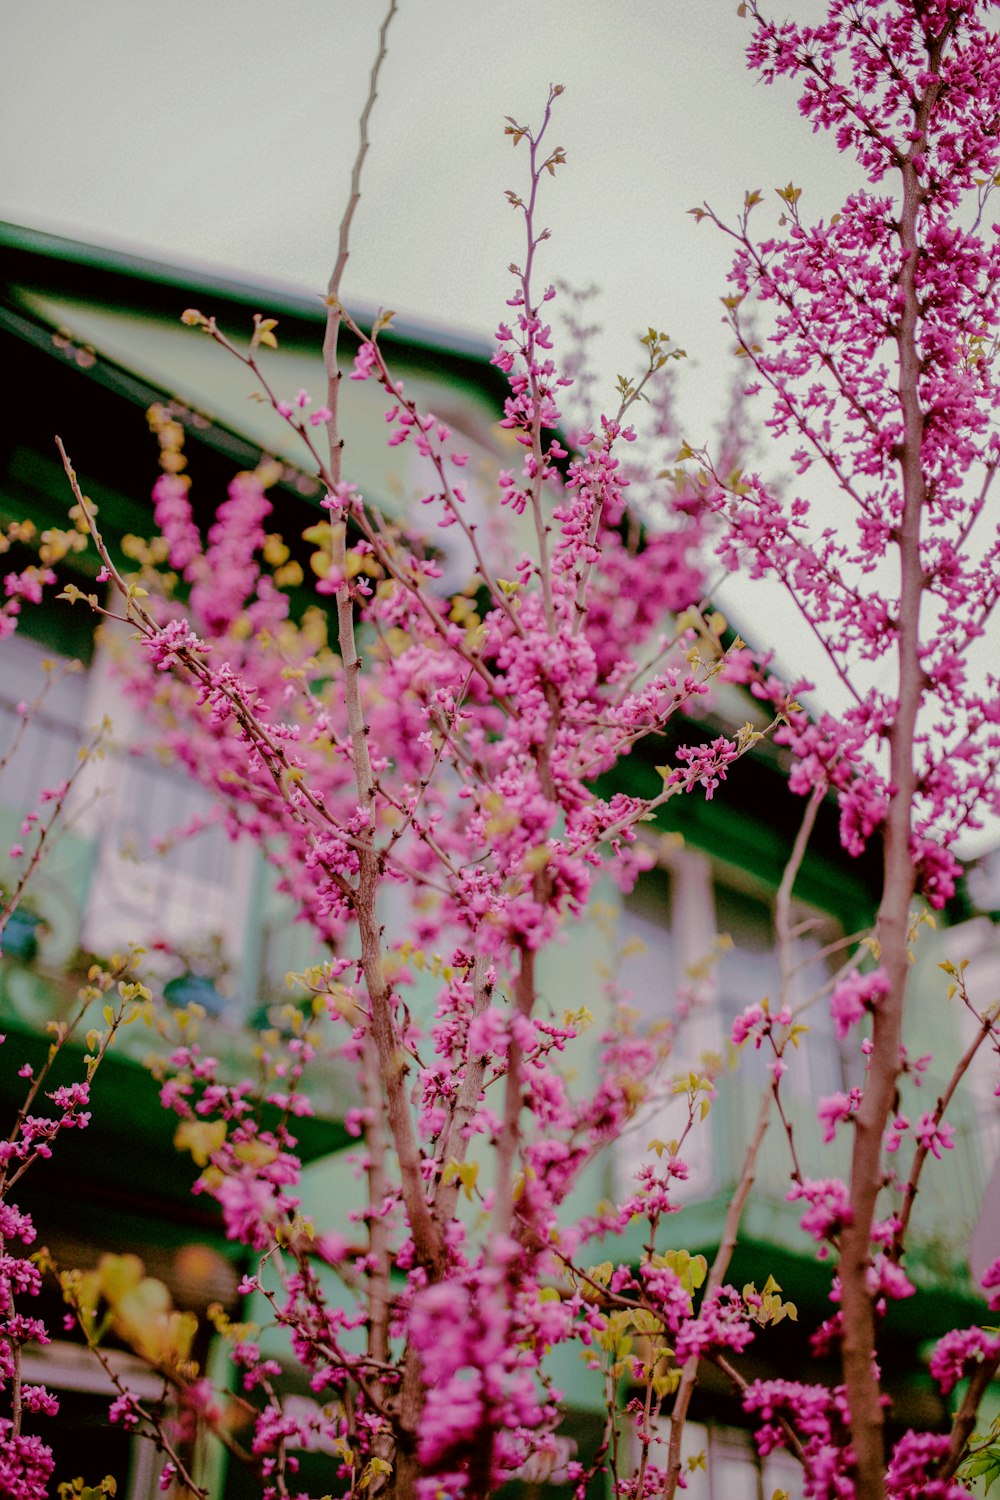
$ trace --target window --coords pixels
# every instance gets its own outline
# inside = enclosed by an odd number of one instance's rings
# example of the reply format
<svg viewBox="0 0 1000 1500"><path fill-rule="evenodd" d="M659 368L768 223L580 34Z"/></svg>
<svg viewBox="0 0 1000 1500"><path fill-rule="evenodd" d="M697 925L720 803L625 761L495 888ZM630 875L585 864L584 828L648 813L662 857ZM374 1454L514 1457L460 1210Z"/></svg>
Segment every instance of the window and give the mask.
<svg viewBox="0 0 1000 1500"><path fill-rule="evenodd" d="M724 1039L730 1036L733 1022L746 1007L767 998L775 1010L782 1000L782 977L776 938L773 895L730 882L719 876L714 893L717 930L729 938L732 944L721 951L717 968L718 1002ZM791 969L784 1000L794 1013L800 1014L812 1033L809 1045L791 1055L786 1089L793 1094L818 1098L846 1087L841 1053L825 997L815 998L831 975L830 965L820 956L825 946L838 935L836 924L824 914L797 904L791 914L795 933L791 946ZM740 1062L741 1077L764 1082L771 1055L763 1049L756 1051L747 1044Z"/></svg>
<svg viewBox="0 0 1000 1500"><path fill-rule="evenodd" d="M662 865L643 874L623 901L618 928L618 994L650 1024L677 1016L679 1000L690 1005L659 1083L654 1080L649 1098L617 1148L617 1169L625 1185L648 1156L648 1143L653 1137L665 1140L679 1137L687 1123L687 1104L671 1095L668 1080L679 1072L698 1068L702 1055L720 1050L716 1007L705 1003L708 994L702 977L714 947L711 864L705 856L689 849L672 849ZM697 1130L686 1143L683 1154L690 1176L674 1186L677 1201L705 1196L717 1185L710 1130Z"/></svg>
<svg viewBox="0 0 1000 1500"><path fill-rule="evenodd" d="M58 1417L38 1422L33 1430L51 1447L56 1462L51 1487L53 1495L58 1485L80 1476L93 1485L109 1473L117 1480L119 1500L152 1500L160 1493L158 1481L162 1460L152 1443L109 1423L108 1410L118 1391L93 1355L82 1346L57 1341L45 1346L28 1346L21 1354L21 1374L25 1382L44 1384L59 1401ZM158 1401L162 1394L164 1382L136 1357L111 1350L105 1354L134 1395Z"/></svg>
<svg viewBox="0 0 1000 1500"><path fill-rule="evenodd" d="M0 762L10 756L0 779L0 803L20 815L37 809L40 791L61 784L76 767L78 750L84 739L86 685L83 673L72 671L72 665L18 632L3 641L3 673L0 688ZM18 706L35 702L45 689L39 709L26 718Z"/></svg>
<svg viewBox="0 0 1000 1500"><path fill-rule="evenodd" d="M106 716L112 725L110 745L103 758L93 760L78 779L43 866L31 882L29 894L45 916L43 955L48 962L62 962L78 947L104 957L132 943L165 945L171 956L148 955L144 969L173 984L167 997L182 1005L194 998L227 1021L248 1019L268 1005L291 999L284 975L314 962L315 940L309 929L294 921L295 909L287 900L256 890L263 866L250 839L235 841L212 820L219 800L171 761L133 753L130 746L144 737L141 713L124 695L112 664L113 648L99 647L91 669L83 671L18 632L3 641L0 686L0 761L11 755L0 776L0 827L9 847L26 812L38 809L41 790L61 784L78 766L78 752ZM39 710L26 717L19 706L34 702L49 683ZM263 904L261 921L248 926L251 904ZM182 829L203 821L205 826L190 837L175 837Z"/></svg>
<svg viewBox="0 0 1000 1500"><path fill-rule="evenodd" d="M742 1429L715 1424L703 1424L688 1422L685 1426L682 1453L687 1484L684 1500L770 1500L776 1490L787 1492L790 1500L802 1500L804 1490L803 1469L792 1456L783 1450L777 1450L762 1461L750 1433ZM704 1464L689 1469L686 1460L703 1454ZM669 1423L665 1418L662 1422L664 1443L669 1439Z"/></svg>
<svg viewBox="0 0 1000 1500"><path fill-rule="evenodd" d="M496 504L498 459L490 446L489 433L482 428L476 416L448 406L440 419L453 435L441 448L444 453L465 452L468 462L460 468L445 463L449 482L466 497L459 508L463 524L476 526L479 546L496 571L514 570L516 559L508 526L509 517L499 512ZM436 589L447 596L463 589L475 578L476 557L460 524L440 525L447 513L440 499L425 505L418 502L425 496L439 494L442 484L432 459L419 453L412 440L406 443L407 459L404 472L406 525L409 534L422 534L443 573ZM521 459L511 456L511 466L516 468Z"/></svg>
<svg viewBox="0 0 1000 1500"><path fill-rule="evenodd" d="M955 1132L957 1149L948 1156L950 1191L953 1195L951 1227L958 1245L964 1242L964 1221L975 1223L976 1262L980 1274L995 1257L998 1219L995 1204L1000 1201L1000 1096L997 1091L997 1060L991 1048L982 1045L970 1064L961 1089L949 1105L948 1118ZM931 952L932 960L945 958L955 964L966 962L964 978L968 996L977 1012L983 1012L1000 992L1000 933L995 920L984 914L945 931ZM955 1034L950 1038L923 1030L918 1044L911 1046L911 1055L926 1048L934 1054L924 1085L930 1100L943 1092L951 1069L981 1029L973 1014L956 999L951 1005ZM925 1001L941 991L940 975L930 979L922 975ZM993 899L989 891L980 885L976 899Z"/></svg>
<svg viewBox="0 0 1000 1500"><path fill-rule="evenodd" d="M677 983L677 947L673 931L672 903L674 880L669 870L661 867L649 871L639 879L631 892L624 898L620 924L622 962L619 972L619 993L622 1001L634 1009L649 1023L672 1014Z"/></svg>
<svg viewBox="0 0 1000 1500"><path fill-rule="evenodd" d="M87 681L76 663L52 653L18 631L0 644L0 763L0 852L3 856L0 872L0 894L11 890L26 868L36 846L36 836L23 830L25 816L37 814L39 829L48 825L56 806L39 801L43 792L59 787L79 768L78 752L88 739L84 709ZM77 946L80 915L88 868L87 849L68 802L47 844L43 863L30 877L22 905L5 930L4 955L33 962L40 952L48 962L62 962ZM22 856L6 859L6 850L22 846ZM38 707L25 714L24 708L37 703Z"/></svg>
<svg viewBox="0 0 1000 1500"><path fill-rule="evenodd" d="M664 1074L665 1079L690 1070L701 1072L704 1055L726 1056L734 1018L766 997L776 1008L782 997L781 969L776 944L773 890L743 872L711 862L705 855L686 848L666 851L661 865L643 874L622 903L618 933L618 994L647 1024L681 1015L680 1001L688 1006ZM794 935L785 1002L811 1029L809 1044L791 1052L782 1097L805 1104L845 1087L845 1069L823 988L832 972L829 960L820 955L840 931L828 915L797 904L793 911ZM693 1131L682 1151L690 1176L674 1190L678 1201L705 1197L731 1178L754 1126L762 1086L769 1082L770 1051L746 1045L740 1055L737 1075L726 1080L726 1109L712 1116L713 1126ZM665 1083L648 1101L619 1150L619 1168L626 1183L646 1158L649 1139L678 1139L687 1122L687 1102L672 1098Z"/></svg>
<svg viewBox="0 0 1000 1500"><path fill-rule="evenodd" d="M173 840L174 835L197 820L209 818L216 803L210 793L180 772L153 760L118 752L107 760L112 775L101 777L105 784L99 808L98 845L91 899L84 924L83 944L99 953L107 953L131 941L160 941L184 953L204 950L215 940L221 960L237 961L240 956L251 872L243 848L212 823L196 835Z"/></svg>
<svg viewBox="0 0 1000 1500"><path fill-rule="evenodd" d="M112 718L114 748L96 770L92 785L97 790L86 811L87 828L97 844L90 895L81 937L84 946L104 955L130 942L161 942L186 954L216 955L215 964L238 969L253 873L252 850L230 840L223 830L211 823L193 837L174 839L174 835L197 820L209 819L216 799L181 770L150 755L136 756L128 748L144 739L141 712L124 696L113 664L116 644L113 638L100 646L88 679L88 719Z"/></svg>
<svg viewBox="0 0 1000 1500"><path fill-rule="evenodd" d="M272 1008L302 1001L304 992L287 984L287 975L303 971L326 955L313 929L307 924L296 920L299 908L287 897L271 891L256 929L257 939L252 960L254 973L249 972L249 961L245 973L247 997L252 1003L248 1018L253 1025L265 1026Z"/></svg>
<svg viewBox="0 0 1000 1500"><path fill-rule="evenodd" d="M63 783L79 766L79 752L106 716L112 721L111 749L88 764L76 782L44 862L28 891L46 917L45 957L58 963L78 946L104 956L133 943L163 943L175 952L160 978L175 977L179 968L218 983L216 1012L234 1016L245 1007L241 991L246 921L256 869L256 854L248 841L234 842L211 818L217 799L173 764L131 753L128 747L142 736L141 716L122 694L107 647L101 648L87 673L18 632L3 641L0 686L0 762L7 760L0 775L0 830L11 844L16 838L24 814L40 809L40 792ZM191 837L173 838L180 830L203 819L206 827ZM26 717L22 706L40 700L39 707Z"/></svg>

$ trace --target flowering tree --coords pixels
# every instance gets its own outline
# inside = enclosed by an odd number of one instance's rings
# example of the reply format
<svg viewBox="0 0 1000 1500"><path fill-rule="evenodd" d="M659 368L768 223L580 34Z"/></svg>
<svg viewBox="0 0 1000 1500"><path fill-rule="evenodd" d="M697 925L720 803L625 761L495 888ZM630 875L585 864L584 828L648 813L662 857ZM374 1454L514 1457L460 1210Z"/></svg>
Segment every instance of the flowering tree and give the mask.
<svg viewBox="0 0 1000 1500"><path fill-rule="evenodd" d="M316 937L318 963L299 977L311 1014L264 1050L265 1092L280 1122L265 1130L250 1082L229 1082L191 1034L174 1054L163 1097L231 1236L255 1254L244 1288L269 1304L318 1396L313 1414L286 1407L253 1328L217 1320L248 1393L260 1393L250 1444L238 1442L206 1378L189 1364L190 1328L149 1294L132 1264L63 1279L64 1294L90 1344L110 1322L164 1374L176 1399L170 1413L119 1390L114 1419L152 1434L169 1455L164 1478L197 1493L190 1441L206 1427L259 1472L266 1495L294 1495L297 1448L329 1451L332 1488L403 1496L486 1495L508 1478L552 1472L561 1400L545 1373L546 1351L574 1340L607 1382L609 1426L593 1469L563 1466L580 1489L606 1469L619 1496L674 1495L683 1482L682 1433L701 1362L714 1361L738 1390L763 1452L785 1445L801 1463L808 1497L954 1496L979 1402L1000 1361L1000 1339L978 1328L947 1335L930 1366L944 1392L972 1373L950 1433L908 1433L886 1453L875 1336L889 1300L907 1295L906 1238L925 1160L950 1146L945 1110L976 1049L1000 1046L996 1015L955 982L979 1029L942 1098L912 1126L902 1109L907 973L915 894L942 906L958 872L950 845L993 801L1000 703L994 678L975 684L969 658L996 601L997 540L986 536L988 489L1000 455L993 429L997 256L981 229L996 164L1000 61L979 0L832 1L823 27L774 26L750 3L752 66L800 80L803 113L858 156L865 183L830 223L805 224L794 186L781 190L783 235L758 241L749 228L758 193L732 228L737 247L729 315L758 387L773 392L772 432L795 437L797 469L826 468L857 527L816 527L806 498L780 496L725 448L661 479L653 526L626 525L634 408L669 373L675 350L651 328L645 370L569 445L548 309L556 292L538 281L540 187L564 162L547 139L555 88L537 130L510 120L507 134L528 158L525 189L509 195L526 231L493 361L510 381L502 419L522 457L496 484L510 536L484 538L462 487L467 458L449 427L410 399L379 340L388 318L363 331L342 306L341 290L387 16L328 300L325 404L274 391L260 353L276 343L275 322L258 316L246 350L195 308L183 319L243 361L304 444L323 486L325 518L307 532L320 609L291 618L283 541L266 530L272 466L237 476L205 539L195 523L178 424L154 412L164 469L153 494L158 537L131 578L118 569L67 458L75 502L140 645L126 667L129 685L179 761L215 792L229 833L258 841ZM788 1122L793 1201L837 1268L832 1315L817 1337L842 1351L843 1384L747 1381L738 1356L790 1309L774 1286L734 1288L726 1278L762 1139L802 1026L782 994L747 1008L732 1039L765 1048L772 1064L759 1118L713 1266L685 1252L676 1196L687 1144L725 1077L687 1074L678 1086L688 1117L677 1141L658 1142L623 1201L580 1223L567 1222L566 1199L596 1155L615 1140L665 1075L684 1004L654 1036L622 1019L602 1037L600 1080L582 1090L562 1064L590 1017L549 1011L539 994L539 957L582 915L600 869L627 885L651 856L638 834L670 798L712 794L765 731L751 729L678 749L652 798L594 790L638 743L695 711L722 676L745 684L771 711L806 809L776 907L787 984L792 892L821 800L839 796L846 849L883 837L885 888L873 939L852 948L830 1002L840 1034L858 1040L859 1086L820 1103L827 1132L855 1131L850 1181L804 1177ZM706 561L715 550L724 565L777 576L798 601L852 699L844 715L805 716L795 694L707 613ZM439 525L459 534L470 582L458 595L443 591L438 557L357 493L339 417L343 328L359 343L349 378L383 388L390 445L411 444L436 476L422 500ZM358 1078L351 1113L368 1204L350 1225L307 1221L300 1210L294 1119L310 1109L304 1077L327 1027ZM638 1219L647 1227L641 1258L592 1263L598 1245ZM35 1495L44 1481L35 1447L9 1492ZM746 330L747 307L775 314L764 344ZM884 1155L907 1142L910 1169L890 1180ZM893 690L868 685L871 662L893 664ZM10 1255L6 1299L33 1284ZM15 1392L18 1438L22 1387L14 1360L0 1372ZM7 1321L6 1348L32 1335Z"/></svg>
<svg viewBox="0 0 1000 1500"><path fill-rule="evenodd" d="M873 1350L880 1298L893 1295L917 1182L912 1178L890 1218L875 1222L885 1172L884 1147L902 1069L912 898L918 888L938 907L952 891L957 867L948 850L985 808L996 812L1000 701L996 676L970 670L970 650L983 635L997 601L998 531L990 528L988 502L1000 452L996 430L997 245L982 231L997 173L1000 61L986 6L917 1L898 5L831 4L826 24L813 28L767 22L754 4L750 61L768 82L786 74L801 81L801 113L857 157L867 182L828 223L804 223L796 187L782 189L784 236L756 241L748 224L757 195L749 194L739 225L730 314L736 334L747 296L774 308L774 331L767 349L740 341L773 401L770 430L795 439L799 474L825 467L854 525L809 532L810 504L796 496L786 508L756 475L717 495L731 522L733 560L749 554L754 573L773 572L792 593L854 700L843 717L790 725L798 785L838 787L845 846L854 850L878 828L885 844L885 879L878 919L879 968L834 997L846 1026L873 1013L865 1087L843 1110L855 1129L850 1187L829 1195L825 1232L838 1240L841 1308L837 1318L859 1495L884 1494L883 1411ZM921 1439L919 1458L896 1459L891 1484L913 1483L914 1464L954 1468L955 1439ZM914 1172L941 1142L942 1103L918 1125ZM980 1350L979 1385L997 1370L997 1342L960 1335L961 1348ZM863 663L890 663L896 680L890 692L868 686ZM860 751L869 752L863 778L850 771ZM986 1010L979 1042L996 1036Z"/></svg>

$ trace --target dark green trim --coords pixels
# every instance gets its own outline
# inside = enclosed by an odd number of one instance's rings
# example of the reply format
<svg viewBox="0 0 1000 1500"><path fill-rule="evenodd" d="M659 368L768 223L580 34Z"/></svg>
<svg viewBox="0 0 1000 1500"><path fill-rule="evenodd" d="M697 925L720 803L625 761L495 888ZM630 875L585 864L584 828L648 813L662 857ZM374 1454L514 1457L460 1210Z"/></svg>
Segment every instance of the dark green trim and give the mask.
<svg viewBox="0 0 1000 1500"><path fill-rule="evenodd" d="M831 1315L835 1309L829 1298L836 1257L819 1260L816 1247L799 1228L793 1204L751 1200L725 1280L739 1289L752 1280L759 1289L770 1273L782 1288L783 1297L797 1305L802 1322L814 1324ZM908 1338L935 1339L952 1329L976 1325L986 1316L985 1299L975 1292L962 1266L953 1267L949 1285L939 1276L919 1284L914 1296L891 1304L883 1327L885 1338L897 1334ZM659 1249L683 1248L693 1255L703 1253L711 1264L720 1243L732 1191L730 1187L708 1199L687 1205L660 1229ZM590 1259L595 1262L606 1257L618 1262L637 1264L642 1257L645 1224L636 1223L619 1238L610 1238L593 1248ZM919 1248L914 1254L914 1277L919 1276Z"/></svg>
<svg viewBox="0 0 1000 1500"><path fill-rule="evenodd" d="M322 299L280 284L242 281L199 265L171 265L138 254L96 246L0 220L0 280L12 287L19 285L52 294L88 299L118 310L129 308L146 315L157 313L173 322L179 317L178 304L197 305L199 298L207 304L202 310L215 314L237 309L246 323L256 310L281 319L281 343L318 348L327 313ZM379 339L415 368L446 375L495 407L509 391L505 377L490 361L490 344L456 331L443 332L401 317ZM370 327L376 314L370 309L360 309L357 317L363 327Z"/></svg>
<svg viewBox="0 0 1000 1500"><path fill-rule="evenodd" d="M121 397L144 413L155 403L178 405L176 398L164 387L155 385L98 352L92 363L84 367L75 364L72 349L64 353L53 342L56 329L23 310L0 305L0 334L9 333L32 349L57 360L82 378ZM236 469L254 468L260 461L263 451L258 445L202 413L192 410L185 416L177 416L188 435L223 457ZM150 439L149 446L151 472L155 473L155 443ZM301 497L302 490L287 484L280 486ZM316 481L302 470L303 477L311 479L318 493Z"/></svg>
<svg viewBox="0 0 1000 1500"><path fill-rule="evenodd" d="M187 1204L197 1172L189 1157L173 1148L177 1117L160 1103L160 1086L149 1071L135 1060L111 1053L102 1062L92 1084L93 1123L87 1130L69 1130L59 1136L53 1151L53 1165L59 1176L89 1190L92 1177L96 1189L128 1194L129 1203ZM47 1060L49 1040L6 1018L1 1027L7 1039L0 1050L0 1109L9 1121L19 1109L28 1086L17 1070L27 1062L36 1074ZM345 1149L351 1139L340 1121L306 1117L290 1122L298 1156L305 1165ZM84 1049L70 1042L60 1050L44 1087L45 1091L85 1078ZM265 1127L275 1127L280 1117L274 1106L265 1106L262 1117ZM45 1114L51 1107L44 1095L36 1101L34 1113ZM209 1199L199 1198L191 1201L209 1210Z"/></svg>
<svg viewBox="0 0 1000 1500"><path fill-rule="evenodd" d="M169 392L142 379L100 354L84 368L75 362L72 350L57 346L51 325L0 304L0 361L18 374L10 396L9 420L0 432L0 519L32 518L38 527L65 527L72 498L53 437L58 430L76 467L82 487L99 508L99 522L115 563L129 573L134 567L119 551L124 533L148 536L153 521L149 494L159 473L156 441L149 432L143 413L155 402L170 404L185 428L195 479L191 499L203 535L211 524L216 508L236 470L256 468L265 451L223 425L177 404ZM315 478L287 463L287 475L273 489L274 521L309 578L308 549L300 534L317 519L320 488ZM95 552L68 555L56 573L90 590L98 569ZM315 600L306 586L288 591L293 615ZM90 650L75 644L75 627L63 632L68 653L87 659ZM58 649L59 643L47 626L33 620L28 630ZM73 612L62 606L57 610L25 611L25 616L67 616ZM37 560L25 550L22 564Z"/></svg>
<svg viewBox="0 0 1000 1500"><path fill-rule="evenodd" d="M719 861L735 866L775 890L779 885L804 813L805 800L790 793L780 751L767 739L730 767L725 786L710 800L700 788L672 799L657 810L654 826L660 830L679 832L690 843ZM874 839L860 859L851 859L840 845L838 807L831 797L820 809L810 846L795 885L796 897L835 916L849 933L871 924L882 887L881 841ZM733 733L731 724L672 720L665 734L644 742L595 785L600 795L607 797L620 793L651 800L664 786L655 765L670 762L680 744L705 744L719 735Z"/></svg>

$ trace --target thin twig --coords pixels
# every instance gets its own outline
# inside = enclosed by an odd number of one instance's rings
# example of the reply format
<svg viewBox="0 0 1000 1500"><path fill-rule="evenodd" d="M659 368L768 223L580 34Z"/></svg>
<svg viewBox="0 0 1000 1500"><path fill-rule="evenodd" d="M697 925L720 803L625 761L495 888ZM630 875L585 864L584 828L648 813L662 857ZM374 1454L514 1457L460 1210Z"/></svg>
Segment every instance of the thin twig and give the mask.
<svg viewBox="0 0 1000 1500"><path fill-rule="evenodd" d="M777 1078L762 1096L755 1128L747 1149L739 1181L727 1209L722 1236L707 1279L705 1295L709 1296L721 1287L736 1246L740 1221L755 1179L757 1160L769 1123L772 1104L777 1097ZM664 1500L673 1500L681 1475L681 1444L684 1425L697 1379L698 1357L692 1355L685 1363L672 1410L667 1469L663 1489ZM822 800L822 793L817 791L810 797L781 882L776 910L780 938L786 938L790 923L790 906L791 892L800 869ZM785 954L782 964L783 982L790 973L790 958Z"/></svg>

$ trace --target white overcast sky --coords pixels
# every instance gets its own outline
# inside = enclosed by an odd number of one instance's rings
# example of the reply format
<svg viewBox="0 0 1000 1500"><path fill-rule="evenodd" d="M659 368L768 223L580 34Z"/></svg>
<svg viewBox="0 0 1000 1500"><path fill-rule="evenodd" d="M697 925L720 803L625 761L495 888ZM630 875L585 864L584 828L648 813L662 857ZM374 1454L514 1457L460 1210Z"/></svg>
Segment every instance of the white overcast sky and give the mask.
<svg viewBox="0 0 1000 1500"><path fill-rule="evenodd" d="M686 212L705 198L722 212L738 210L746 188L770 189L794 178L817 213L834 211L854 184L849 162L801 123L793 89L760 85L744 68L748 26L730 0L400 0L381 79L344 297L489 339L509 291L508 263L523 254L522 228L503 191L524 186L526 159L503 134L505 115L537 122L551 81L564 85L550 139L566 148L568 166L546 183L540 218L553 232L538 265L543 278L602 288L601 393L609 401L615 375L639 369L638 335L652 323L689 351L679 393L686 438L698 445L709 438L732 376L731 341L720 324L730 254L724 237ZM35 227L320 291L328 281L384 0L0 0L0 216ZM821 0L787 0L801 20L818 14ZM746 630L754 626L741 597L737 611Z"/></svg>
<svg viewBox="0 0 1000 1500"><path fill-rule="evenodd" d="M600 373L609 396L616 373L637 369L636 336L650 324L669 331L690 356L681 376L681 415L690 442L709 438L734 368L720 315L730 254L724 237L686 212L706 198L722 214L735 214L747 189L802 185L804 212L827 216L858 183L855 166L800 120L793 87L765 87L746 72L743 53L749 27L729 0L401 0L383 71L344 294L349 305L378 306L488 339L504 309L510 260L521 258L523 239L503 190L524 186L525 154L503 137L504 116L537 121L551 81L564 84L550 140L565 147L569 164L545 188L541 218L553 231L539 264L542 277L602 287ZM0 0L0 217L74 237L320 291L329 277L384 0ZM839 687L812 650L795 614L775 589L728 588L728 606L756 644L776 646L785 672L813 674L826 703L839 702ZM804 21L819 16L821 0L777 0L776 8Z"/></svg>
<svg viewBox="0 0 1000 1500"><path fill-rule="evenodd" d="M804 182L814 203L834 207L852 185L847 163L799 122L792 90L757 85L742 64L747 27L728 0L402 0L390 34L345 295L488 337L496 324L509 281L504 268L522 252L518 225L502 191L524 184L524 154L503 137L503 116L538 120L550 81L564 84L551 139L566 148L569 166L547 187L541 216L553 231L541 274L604 289L602 362L607 381L635 364L633 337L654 323L690 351L691 438L705 437L726 383L726 341L719 322L729 252L711 225L697 226L685 211L706 197L721 210L738 208L745 188ZM320 290L328 276L384 0L0 0L0 214L17 222ZM816 11L816 0L790 0L798 17Z"/></svg>

